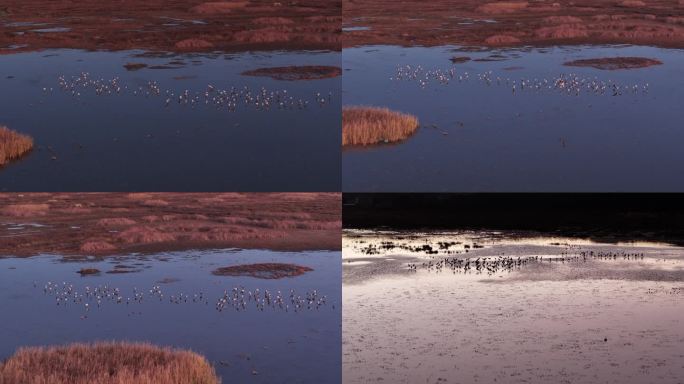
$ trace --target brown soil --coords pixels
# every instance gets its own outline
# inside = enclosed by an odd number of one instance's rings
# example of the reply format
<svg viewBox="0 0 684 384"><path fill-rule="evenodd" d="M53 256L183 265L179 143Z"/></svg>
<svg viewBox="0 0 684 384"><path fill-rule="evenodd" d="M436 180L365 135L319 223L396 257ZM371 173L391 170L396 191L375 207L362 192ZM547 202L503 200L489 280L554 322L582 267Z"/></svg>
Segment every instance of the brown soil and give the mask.
<svg viewBox="0 0 684 384"><path fill-rule="evenodd" d="M314 270L308 267L291 264L275 263L262 263L258 264L237 265L215 269L212 273L219 276L248 276L256 278L269 279L278 279L288 277L295 277Z"/></svg>
<svg viewBox="0 0 684 384"><path fill-rule="evenodd" d="M187 52L265 50L317 49L340 50L341 0L306 0L275 2L270 0L230 1L177 0L127 0L109 1L93 0L71 1L36 0L5 0L0 5L0 53L10 53L51 48L70 48L94 50L110 50L141 49L159 51ZM65 31L41 33L32 30L57 27L69 29ZM13 45L26 47L12 50L2 49ZM26 25L27 22L47 25Z"/></svg>
<svg viewBox="0 0 684 384"><path fill-rule="evenodd" d="M50 384L59 383L86 384L111 384L126 383L149 384L158 383L179 384L183 383L210 384L218 384L220 381L210 363L202 356L190 351L159 347L144 343L110 342L100 342L89 344L73 344L65 346L43 347L27 347L19 349L15 354L5 361L0 363L0 383Z"/></svg>
<svg viewBox="0 0 684 384"><path fill-rule="evenodd" d="M288 66L284 67L273 67L256 69L243 72L242 75L249 76L258 76L269 77L276 80L294 81L295 80L311 80L338 77L342 74L341 68L334 66Z"/></svg>
<svg viewBox="0 0 684 384"><path fill-rule="evenodd" d="M662 64L662 62L658 60L639 57L614 57L610 58L606 58L586 59L576 60L564 63L565 66L587 67L591 67L603 70L611 70L628 69L643 68Z"/></svg>
<svg viewBox="0 0 684 384"><path fill-rule="evenodd" d="M345 26L365 26L369 30L347 31L343 32L343 47L376 44L390 44L406 46L422 45L427 46L447 45L506 46L569 44L612 44L627 43L684 48L684 2L677 0L622 1L618 0L557 0L523 1L439 0L427 2L422 0L343 0L343 20Z"/></svg>
<svg viewBox="0 0 684 384"><path fill-rule="evenodd" d="M339 250L341 246L341 196L336 193L256 193L250 194L220 193L6 193L0 195L0 256L28 256L44 253L56 253L68 255L109 255L136 252L157 252L178 250L234 247L239 248L260 248L278 250ZM6 230L4 224L41 224L41 227L28 226L21 230Z"/></svg>

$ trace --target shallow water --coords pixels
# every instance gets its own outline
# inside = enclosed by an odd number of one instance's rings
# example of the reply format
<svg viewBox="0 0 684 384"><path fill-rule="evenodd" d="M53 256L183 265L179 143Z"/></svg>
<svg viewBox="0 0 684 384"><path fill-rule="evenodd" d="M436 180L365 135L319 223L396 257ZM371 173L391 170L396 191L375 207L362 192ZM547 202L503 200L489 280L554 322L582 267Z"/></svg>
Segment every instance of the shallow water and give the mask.
<svg viewBox="0 0 684 384"><path fill-rule="evenodd" d="M484 50L460 50L456 47L421 47L367 46L343 50L343 104L384 106L416 115L422 124L414 136L398 144L343 150L343 190L348 191L673 191L684 189L684 180L677 176L684 172L684 156L679 144L684 138L681 122L684 114L679 105L684 96L684 51L640 46L593 46ZM627 87L639 86L639 92L603 93L581 92L578 96L554 90L513 89L504 79L515 80L552 79L572 73L582 78L615 83ZM639 69L613 71L562 66L568 60L610 56L637 56L660 59L663 65ZM452 80L447 86L431 80L423 87L418 81L389 80L397 75L397 67L408 65L431 70L456 68L457 77L469 73L469 81ZM490 71L492 79L502 78L501 86L494 79L490 85L476 76ZM455 56L467 56L473 60L453 65L449 59Z"/></svg>
<svg viewBox="0 0 684 384"><path fill-rule="evenodd" d="M113 257L102 260L65 261L60 257L0 258L0 320L4 326L0 331L0 359L8 358L19 346L60 344L78 341L111 340L147 341L157 344L191 349L206 356L226 382L285 383L305 383L340 382L341 297L339 252L308 252L296 253L255 250L226 250L165 253L148 256ZM328 298L318 309L284 310L266 307L263 312L252 306L239 312L231 308L218 312L214 306L225 291L242 285L247 291L268 290L274 294L279 290L286 296L293 289L298 296L314 290ZM297 277L277 280L214 276L211 271L222 266L262 262L292 263L310 267L313 271ZM99 308L93 300L88 311L83 303L56 304L55 296L43 292L48 281L54 284L73 284L74 290L83 293L87 287L105 286L120 289L123 302L103 300ZM108 274L117 265L132 266L136 273ZM82 277L76 272L82 268L98 268L102 274ZM144 300L126 303L126 297L134 297L133 288L144 293ZM191 298L178 304L170 302L171 295L178 297L181 292ZM148 292L157 285L165 297L161 300ZM192 298L201 291L207 300L193 302Z"/></svg>
<svg viewBox="0 0 684 384"><path fill-rule="evenodd" d="M586 278L631 280L684 281L684 250L680 247L654 242L620 242L612 244L586 239L542 235L524 231L404 231L344 230L343 241L344 284L349 284L395 276L411 276L418 273L451 274L475 281L494 281L504 277L506 281L519 280L574 280Z"/></svg>
<svg viewBox="0 0 684 384"><path fill-rule="evenodd" d="M365 31L372 29L371 28L367 26L350 26L346 27L342 27L342 31L345 32Z"/></svg>
<svg viewBox="0 0 684 384"><path fill-rule="evenodd" d="M513 271L501 271L494 274L428 270L407 271L407 263L432 261L432 256L395 251L380 255L365 255L354 250L359 233L346 233L342 258L346 261L366 260L366 263L344 263L343 310L343 382L348 383L378 381L403 383L480 382L543 383L639 383L646 382L679 383L684 370L683 358L684 334L681 315L684 304L684 252L682 248L655 244L619 245L579 242L567 239L557 246L558 237L545 243L539 238L507 240L505 232L489 242L477 237L486 247L476 250L472 258L501 255L555 257L572 247L607 252L627 252L645 255L643 259L592 260L575 264L558 262L527 266ZM396 238L396 234L366 234L366 240ZM474 238L472 233L453 233L452 238ZM450 238L449 234L441 233L428 240ZM413 233L417 239L426 233Z"/></svg>
<svg viewBox="0 0 684 384"><path fill-rule="evenodd" d="M339 65L339 54L327 52L216 54L196 55L148 54L138 51L106 52L87 52L75 50L49 50L38 52L2 55L0 62L0 124L34 137L36 147L29 155L0 170L0 190L99 191L148 190L201 191L223 190L240 191L330 191L339 190L339 175L329 170L340 168L340 78L305 81L279 81L263 77L241 76L244 71L264 67L298 65ZM294 100L309 101L308 107L262 110L241 103L231 112L225 103L217 106L204 104L204 95L210 84L217 90L249 88L254 96L261 91L286 93ZM60 75L69 85L84 72L89 73L89 78L107 83L115 78L122 91L97 95L95 88L78 88L65 91L60 88ZM178 103L178 97L186 91L203 99L198 103ZM142 63L159 69L145 68L129 72L124 66L128 63ZM161 94L148 96L151 81ZM325 101L322 106L316 102L318 92Z"/></svg>

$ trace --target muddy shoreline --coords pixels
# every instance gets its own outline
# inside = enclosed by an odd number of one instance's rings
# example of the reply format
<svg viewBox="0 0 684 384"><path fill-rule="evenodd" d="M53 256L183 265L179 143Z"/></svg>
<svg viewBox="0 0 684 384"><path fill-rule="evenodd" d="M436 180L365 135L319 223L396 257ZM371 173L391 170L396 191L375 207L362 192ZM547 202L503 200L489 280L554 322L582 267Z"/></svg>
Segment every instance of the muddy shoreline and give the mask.
<svg viewBox="0 0 684 384"><path fill-rule="evenodd" d="M299 276L312 271L314 269L304 266L295 264L275 263L260 263L256 264L244 264L228 266L215 269L211 274L218 276L240 277L244 276L262 279L279 279Z"/></svg>
<svg viewBox="0 0 684 384"><path fill-rule="evenodd" d="M340 194L249 194L227 193L38 193L24 194L9 193L0 195L0 256L23 257L48 253L69 256L104 256L131 253L152 253L172 251L230 248L277 250L281 251L340 250Z"/></svg>
<svg viewBox="0 0 684 384"><path fill-rule="evenodd" d="M602 70L613 70L632 69L643 68L664 64L658 60L640 57L613 57L611 58L605 58L585 59L575 60L564 63L565 66L580 67L589 67Z"/></svg>
<svg viewBox="0 0 684 384"><path fill-rule="evenodd" d="M265 77L269 77L275 80L288 81L315 80L330 78L341 76L342 72L341 67L331 66L288 66L284 67L274 67L260 68L246 71L241 74L244 76Z"/></svg>
<svg viewBox="0 0 684 384"><path fill-rule="evenodd" d="M577 1L562 0L530 2L523 1L487 2L468 0L455 2L443 0L428 3L416 0L398 2L390 0L343 0L343 26L349 28L343 34L342 42L344 48L367 45L432 46L447 45L482 46L490 47L505 46L541 46L587 44L636 44L675 48L684 48L684 2L676 0L626 1L599 1L595 0Z"/></svg>
<svg viewBox="0 0 684 384"><path fill-rule="evenodd" d="M57 2L46 0L9 0L0 5L0 54L58 48L67 48L93 50L124 50L137 49L179 52L239 52L253 50L340 50L341 1L337 0L307 0L295 2L279 2L256 0L234 2L224 1L210 2L199 0L167 0L103 2L94 0L87 0L79 2Z"/></svg>

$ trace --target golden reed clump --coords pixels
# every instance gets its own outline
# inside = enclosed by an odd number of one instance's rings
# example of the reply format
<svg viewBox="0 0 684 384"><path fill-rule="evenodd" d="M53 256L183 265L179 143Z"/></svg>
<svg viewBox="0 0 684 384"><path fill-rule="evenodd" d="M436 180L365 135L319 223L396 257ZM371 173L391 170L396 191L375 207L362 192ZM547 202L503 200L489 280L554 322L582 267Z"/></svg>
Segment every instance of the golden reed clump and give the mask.
<svg viewBox="0 0 684 384"><path fill-rule="evenodd" d="M398 112L392 111L386 108L355 106L343 107L342 120L342 146L358 146L371 145L382 143L394 142L406 139L416 131L419 126L418 119L414 116Z"/></svg>
<svg viewBox="0 0 684 384"><path fill-rule="evenodd" d="M30 151L33 147L33 139L26 135L21 134L6 127L0 125L0 166L2 166L9 162L18 158Z"/></svg>
<svg viewBox="0 0 684 384"><path fill-rule="evenodd" d="M20 348L14 355L0 364L0 384L18 383L29 384L116 384L122 383L153 384L163 383L168 384L216 384L221 383L214 369L204 357L190 351L158 347L145 343L111 342L99 342L90 344L77 343L64 346Z"/></svg>

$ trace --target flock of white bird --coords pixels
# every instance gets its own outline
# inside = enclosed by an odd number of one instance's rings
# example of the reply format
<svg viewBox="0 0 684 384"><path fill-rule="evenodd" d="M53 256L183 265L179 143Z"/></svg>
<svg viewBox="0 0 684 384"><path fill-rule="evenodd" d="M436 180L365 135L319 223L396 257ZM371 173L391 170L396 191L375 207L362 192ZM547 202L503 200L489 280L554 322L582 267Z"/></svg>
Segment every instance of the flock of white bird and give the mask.
<svg viewBox="0 0 684 384"><path fill-rule="evenodd" d="M241 108L251 108L258 111L281 110L303 110L316 105L323 107L329 105L333 99L333 93L314 92L308 97L297 97L290 94L287 89L273 90L264 87L252 88L247 86L222 88L209 84L201 91L188 89L178 90L163 87L156 81L149 81L143 86L131 86L124 82L118 77L108 79L92 77L87 71L78 75L69 77L61 74L58 78L58 89L65 93L77 98L90 94L97 96L119 96L126 95L130 96L161 99L167 108L173 105L195 107L203 106L233 112ZM44 87L43 92L48 95L54 92L54 88Z"/></svg>
<svg viewBox="0 0 684 384"><path fill-rule="evenodd" d="M79 306L86 312L100 308L108 303L128 307L151 300L177 305L184 304L203 304L207 307L212 301L216 311L221 312L232 310L236 312L242 312L247 310L296 312L318 310L328 305L327 295L322 295L316 290L309 290L302 294L298 294L293 288L286 295L279 291L273 291L257 289L250 290L242 286L225 289L216 301L210 300L209 295L201 291L190 294L181 292L172 294L166 293L160 285L155 285L147 290L140 290L134 287L132 292L124 294L121 289L108 285L86 286L81 289L77 288L74 284L65 282L60 283L48 282L42 286L44 294L54 298L57 306ZM38 283L34 281L33 286L39 288ZM333 303L331 309L336 309Z"/></svg>
<svg viewBox="0 0 684 384"><path fill-rule="evenodd" d="M609 80L601 80L596 77L587 77L572 73L559 75L551 78L523 78L515 79L494 74L491 70L471 75L468 71L460 72L455 68L429 70L419 65L399 65L390 80L397 81L416 81L421 88L427 88L430 84L447 85L476 81L487 86L497 86L509 88L513 94L519 93L524 91L531 92L554 91L562 94L578 96L583 93L589 94L618 96L637 93L646 94L649 90L649 84L622 84Z"/></svg>

